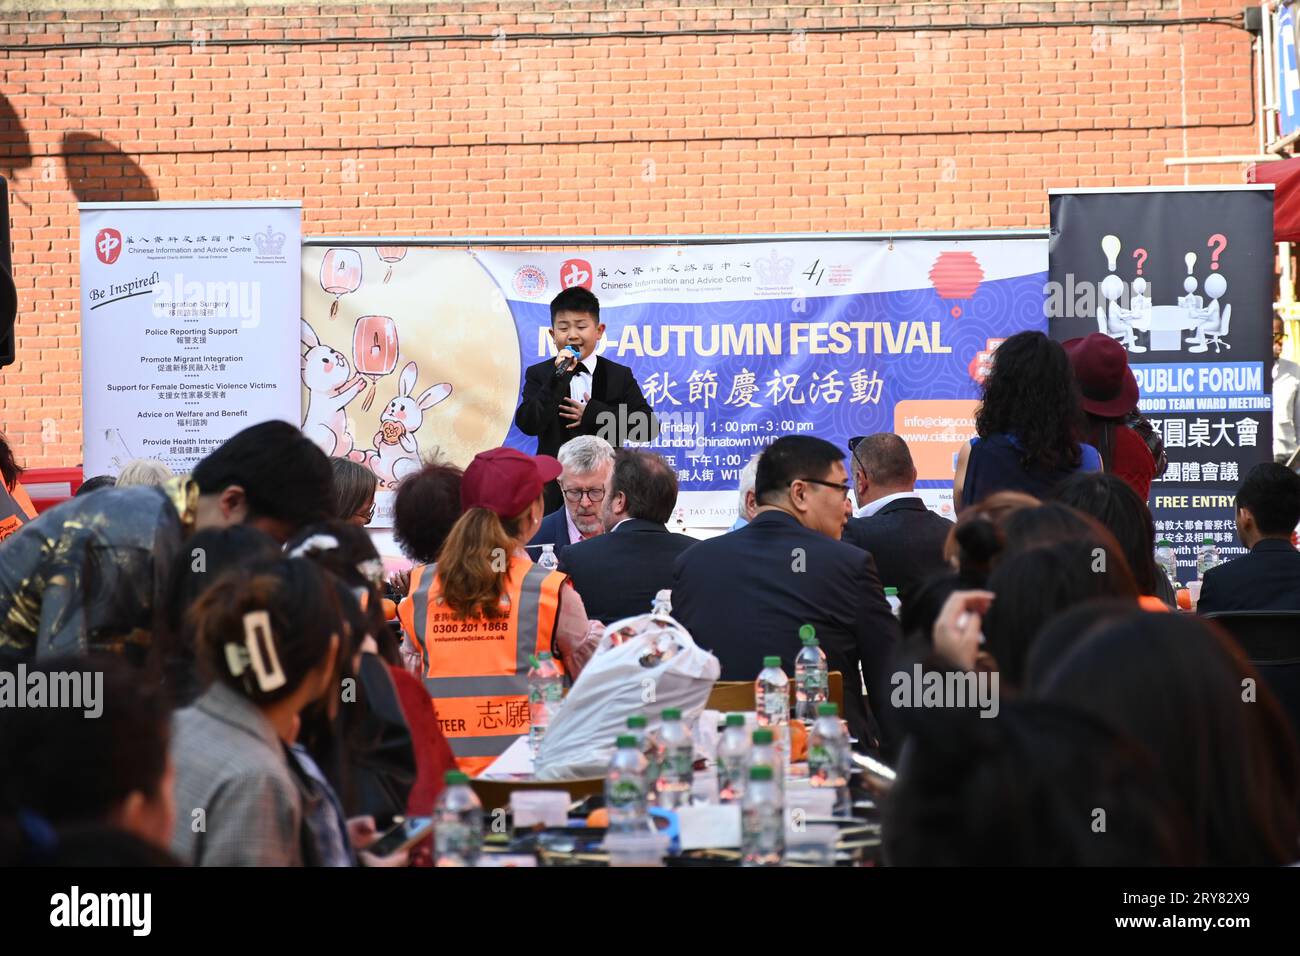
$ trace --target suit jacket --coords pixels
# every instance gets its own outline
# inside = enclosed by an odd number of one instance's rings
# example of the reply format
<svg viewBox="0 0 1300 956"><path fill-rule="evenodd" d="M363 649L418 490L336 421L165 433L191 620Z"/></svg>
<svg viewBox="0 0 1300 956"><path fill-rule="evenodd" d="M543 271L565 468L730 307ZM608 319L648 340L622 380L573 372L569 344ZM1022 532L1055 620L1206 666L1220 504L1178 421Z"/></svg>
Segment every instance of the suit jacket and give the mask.
<svg viewBox="0 0 1300 956"><path fill-rule="evenodd" d="M891 760L898 743L889 706L889 675L900 639L900 629L886 601L873 558L860 549L803 527L793 516L779 511L764 511L742 529L695 544L675 561L672 593L673 616L688 629L698 644L712 651L721 662L721 679L753 681L761 669L764 655L780 655L786 674L793 676L793 661L800 648L799 627L813 625L830 669L843 673L845 700L844 715L860 749L875 750L871 713L860 691L859 663L864 676L880 732L882 753Z"/></svg>
<svg viewBox="0 0 1300 956"><path fill-rule="evenodd" d="M570 540L566 509L562 506L544 517L537 532L529 542L527 548L529 557L536 563L542 552L540 545L551 544L555 546L554 551L558 558L567 547L574 542Z"/></svg>
<svg viewBox="0 0 1300 956"><path fill-rule="evenodd" d="M1300 553L1286 541L1278 539L1261 539L1247 554L1205 572L1197 612L1268 610L1300 610Z"/></svg>
<svg viewBox="0 0 1300 956"><path fill-rule="evenodd" d="M900 599L904 599L930 576L950 570L943 558L943 547L954 523L929 510L919 496L892 500L870 517L849 519L843 531L842 540L869 552L874 558L883 586L898 587Z"/></svg>
<svg viewBox="0 0 1300 956"><path fill-rule="evenodd" d="M630 368L602 356L596 363L592 376L591 396L578 427L570 429L558 413L561 400L569 396L571 375L555 376L553 360L546 360L529 367L525 373L521 402L515 415L515 424L524 434L538 437L537 453L554 456L565 442L580 435L601 435L617 448L625 439L633 441L651 441L658 435L658 423ZM644 421L646 430L644 439L637 433L626 434L625 430L636 429L638 421ZM603 413L612 413L612 418L602 420ZM642 413L645 417L641 419L631 413Z"/></svg>
<svg viewBox="0 0 1300 956"><path fill-rule="evenodd" d="M608 624L624 618L650 612L655 593L672 586L673 565L676 558L698 541L686 535L669 532L665 525L634 518L622 522L611 532L566 547L559 569L569 575L582 598L589 618Z"/></svg>

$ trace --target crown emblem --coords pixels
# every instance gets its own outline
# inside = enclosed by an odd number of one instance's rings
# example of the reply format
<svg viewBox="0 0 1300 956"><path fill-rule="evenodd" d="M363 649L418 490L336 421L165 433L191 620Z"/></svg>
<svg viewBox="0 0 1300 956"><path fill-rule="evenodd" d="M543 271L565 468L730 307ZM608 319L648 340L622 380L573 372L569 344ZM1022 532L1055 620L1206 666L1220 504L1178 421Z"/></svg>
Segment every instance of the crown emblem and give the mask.
<svg viewBox="0 0 1300 956"><path fill-rule="evenodd" d="M276 232L269 224L265 232L259 232L254 235L254 241L259 255L270 256L280 255L286 239L285 233Z"/></svg>
<svg viewBox="0 0 1300 956"><path fill-rule="evenodd" d="M777 250L773 248L768 259L756 259L754 265L760 284L766 286L785 285L789 277L795 261L791 258L780 256Z"/></svg>

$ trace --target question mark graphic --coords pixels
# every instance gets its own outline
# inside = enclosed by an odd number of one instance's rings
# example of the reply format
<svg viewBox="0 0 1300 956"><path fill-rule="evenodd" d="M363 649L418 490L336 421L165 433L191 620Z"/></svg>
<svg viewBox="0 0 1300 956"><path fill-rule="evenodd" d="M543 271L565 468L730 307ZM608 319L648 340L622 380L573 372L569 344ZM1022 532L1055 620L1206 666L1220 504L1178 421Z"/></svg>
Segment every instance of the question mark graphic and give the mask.
<svg viewBox="0 0 1300 956"><path fill-rule="evenodd" d="M1134 250L1133 257L1138 259L1136 273L1138 276L1142 275L1143 266L1148 256L1147 250L1140 248Z"/></svg>
<svg viewBox="0 0 1300 956"><path fill-rule="evenodd" d="M1213 247L1218 244L1212 255L1211 270L1218 270L1219 266L1218 259L1220 255L1226 248L1228 241L1226 237L1222 234L1214 234L1208 239L1207 246Z"/></svg>

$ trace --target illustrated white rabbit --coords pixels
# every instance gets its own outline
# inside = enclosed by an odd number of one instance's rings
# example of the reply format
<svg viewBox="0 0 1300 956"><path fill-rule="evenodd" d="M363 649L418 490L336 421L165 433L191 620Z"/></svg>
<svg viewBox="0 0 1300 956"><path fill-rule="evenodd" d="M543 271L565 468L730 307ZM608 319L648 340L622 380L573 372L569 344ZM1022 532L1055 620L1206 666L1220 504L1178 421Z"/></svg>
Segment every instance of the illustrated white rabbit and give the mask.
<svg viewBox="0 0 1300 956"><path fill-rule="evenodd" d="M374 450L366 452L366 462L384 486L395 485L407 475L418 471L421 466L418 443L414 434L421 426L424 412L446 399L452 392L452 386L446 382L429 387L417 397L411 397L419 376L415 362L410 362L403 368L399 381L399 394L389 402L380 416L381 428L373 438Z"/></svg>
<svg viewBox="0 0 1300 956"><path fill-rule="evenodd" d="M310 325L301 321L301 341L307 350L302 358L302 380L310 392L302 429L328 456L345 457L353 450L354 440L344 408L366 388L366 381L361 375L353 375L348 361L341 353L322 343Z"/></svg>

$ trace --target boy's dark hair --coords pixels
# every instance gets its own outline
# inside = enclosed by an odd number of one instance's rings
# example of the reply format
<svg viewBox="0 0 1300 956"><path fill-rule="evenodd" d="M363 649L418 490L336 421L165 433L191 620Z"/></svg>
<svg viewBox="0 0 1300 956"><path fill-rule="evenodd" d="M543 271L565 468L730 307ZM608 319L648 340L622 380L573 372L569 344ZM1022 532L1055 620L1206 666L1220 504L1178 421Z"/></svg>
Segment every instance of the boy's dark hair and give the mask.
<svg viewBox="0 0 1300 956"><path fill-rule="evenodd" d="M1236 507L1249 509L1261 533L1268 535L1289 535L1300 521L1300 476L1284 465L1272 462L1256 465L1246 476L1236 493Z"/></svg>
<svg viewBox="0 0 1300 956"><path fill-rule="evenodd" d="M600 309L599 300L591 291L581 286L574 286L564 290L554 297L550 304L551 325L554 325L557 315L561 311L569 311L591 315L598 324Z"/></svg>
<svg viewBox="0 0 1300 956"><path fill-rule="evenodd" d="M167 767L171 712L161 689L142 678L140 672L115 656L60 656L26 666L28 678L39 671L52 684L54 674L72 675L82 687L82 674L103 674L97 703L103 713L92 719L85 716L90 707L62 707L0 708L0 817L28 810L56 826L106 823L113 810L134 791L157 796Z"/></svg>
<svg viewBox="0 0 1300 956"><path fill-rule="evenodd" d="M768 497L785 489L796 479L824 480L834 463L843 461L846 453L830 442L812 436L785 436L778 439L764 451L759 461L755 483L755 497L758 504L769 504Z"/></svg>
<svg viewBox="0 0 1300 956"><path fill-rule="evenodd" d="M987 866L1176 865L1189 863L1187 825L1147 752L1088 714L1058 705L1004 699L996 719L986 719L972 707L918 711L896 781L883 806L884 853L887 864L906 866ZM1105 831L1091 827L1097 807L1108 808Z"/></svg>
<svg viewBox="0 0 1300 956"><path fill-rule="evenodd" d="M74 497L79 497L107 487L107 488L116 487L116 480L113 476L107 475L99 475L86 479L78 488Z"/></svg>
<svg viewBox="0 0 1300 956"><path fill-rule="evenodd" d="M461 514L460 488L463 471L452 464L433 461L423 466L420 471L403 479L398 487L394 503L393 528L394 538L408 558L422 564L433 564L449 532Z"/></svg>
<svg viewBox="0 0 1300 956"><path fill-rule="evenodd" d="M631 517L666 525L676 504L678 493L678 484L676 473L661 455L637 450L619 449L615 455L615 464L611 485L611 496L620 493L625 495L627 513Z"/></svg>
<svg viewBox="0 0 1300 956"><path fill-rule="evenodd" d="M250 515L286 521L295 527L328 518L334 509L333 474L328 458L311 440L291 424L279 420L263 422L241 431L200 461L191 473L202 494L216 494L233 485L243 487Z"/></svg>

